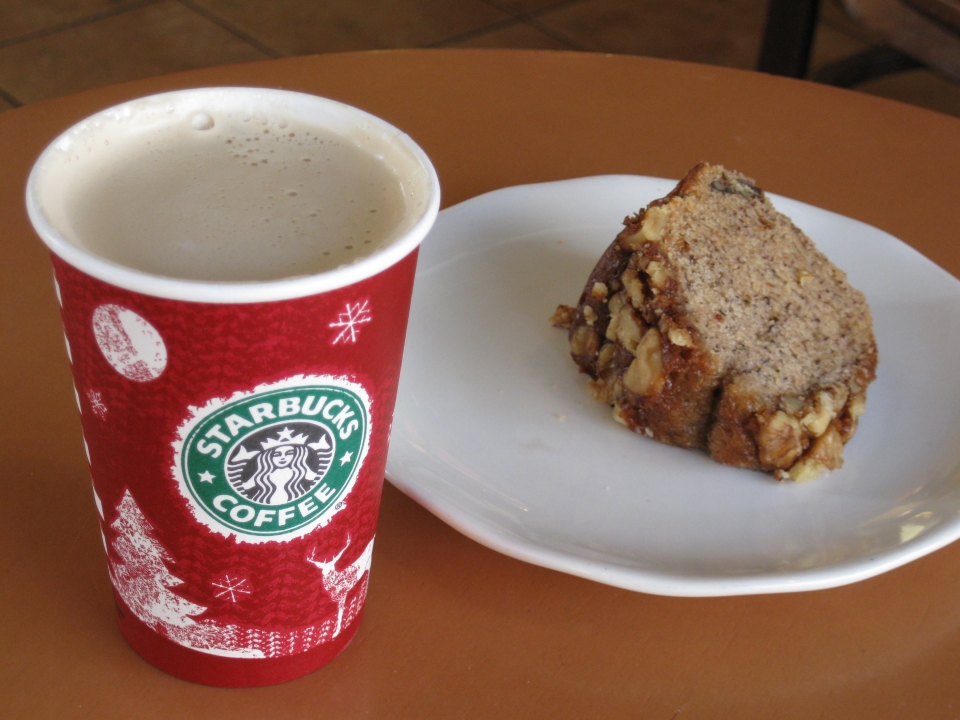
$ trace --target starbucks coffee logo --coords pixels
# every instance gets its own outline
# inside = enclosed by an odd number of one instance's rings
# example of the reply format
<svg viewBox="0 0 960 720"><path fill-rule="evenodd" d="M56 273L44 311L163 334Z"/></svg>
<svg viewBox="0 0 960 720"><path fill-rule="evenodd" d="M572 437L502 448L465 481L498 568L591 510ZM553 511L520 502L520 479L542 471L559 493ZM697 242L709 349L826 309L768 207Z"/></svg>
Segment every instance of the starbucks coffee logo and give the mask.
<svg viewBox="0 0 960 720"><path fill-rule="evenodd" d="M304 421L282 423L245 436L241 442L236 444L226 463L226 477L233 489L246 498L260 505L282 505L304 496L321 482L326 475L334 458L336 442L334 433L323 424Z"/></svg>
<svg viewBox="0 0 960 720"><path fill-rule="evenodd" d="M290 540L327 523L343 506L366 454L370 428L368 396L361 386L339 377L297 377L238 394L226 401L216 399L197 411L181 428L175 447L174 475L196 518L220 534L235 534L239 541L251 542Z"/></svg>

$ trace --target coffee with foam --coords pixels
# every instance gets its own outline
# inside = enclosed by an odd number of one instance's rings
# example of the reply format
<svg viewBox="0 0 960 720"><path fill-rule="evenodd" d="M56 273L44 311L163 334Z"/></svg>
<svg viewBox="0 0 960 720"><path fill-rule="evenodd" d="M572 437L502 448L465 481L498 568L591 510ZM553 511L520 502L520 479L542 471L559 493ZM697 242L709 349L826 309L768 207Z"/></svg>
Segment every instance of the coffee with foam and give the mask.
<svg viewBox="0 0 960 720"><path fill-rule="evenodd" d="M278 108L251 101L257 91L222 96L213 94L174 105L154 100L73 128L39 170L37 186L43 212L69 243L112 263L159 276L200 281L266 281L320 273L354 263L389 246L411 228L425 211L427 179L417 158L380 128L337 118L305 118L294 108Z"/></svg>

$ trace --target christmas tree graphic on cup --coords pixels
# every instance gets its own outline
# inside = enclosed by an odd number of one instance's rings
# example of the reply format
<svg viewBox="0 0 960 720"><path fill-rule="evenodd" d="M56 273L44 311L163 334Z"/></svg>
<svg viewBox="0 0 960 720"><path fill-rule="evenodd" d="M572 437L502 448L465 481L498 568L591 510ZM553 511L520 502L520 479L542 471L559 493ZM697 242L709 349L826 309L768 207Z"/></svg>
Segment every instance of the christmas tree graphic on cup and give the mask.
<svg viewBox="0 0 960 720"><path fill-rule="evenodd" d="M176 590L185 583L170 571L169 566L176 561L157 538L155 529L127 489L116 507L116 518L109 524L114 536L108 557L111 581L126 606L141 622L179 644L206 653L229 657L279 657L306 651L335 638L356 616L362 606L369 574L373 544L372 538L357 559L340 569L335 566L350 544L349 535L344 546L330 562L316 560L317 551L314 547L304 561L321 573L324 588L337 606L335 613L318 624L287 630L270 630L200 617L208 608L183 598ZM227 576L232 601L251 595L238 579ZM210 579L210 585L223 591L225 579L219 575Z"/></svg>

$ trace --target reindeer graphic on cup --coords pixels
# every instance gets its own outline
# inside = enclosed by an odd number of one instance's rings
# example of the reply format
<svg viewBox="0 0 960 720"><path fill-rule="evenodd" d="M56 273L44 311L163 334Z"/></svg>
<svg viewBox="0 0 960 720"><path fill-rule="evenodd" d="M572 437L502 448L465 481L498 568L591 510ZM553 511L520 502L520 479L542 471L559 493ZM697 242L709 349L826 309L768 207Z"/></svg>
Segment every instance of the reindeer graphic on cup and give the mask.
<svg viewBox="0 0 960 720"><path fill-rule="evenodd" d="M283 505L304 496L321 481L329 469L335 456L336 444L334 433L323 424L307 421L299 421L266 428L249 435L235 447L225 463L227 480L237 493L260 505Z"/></svg>

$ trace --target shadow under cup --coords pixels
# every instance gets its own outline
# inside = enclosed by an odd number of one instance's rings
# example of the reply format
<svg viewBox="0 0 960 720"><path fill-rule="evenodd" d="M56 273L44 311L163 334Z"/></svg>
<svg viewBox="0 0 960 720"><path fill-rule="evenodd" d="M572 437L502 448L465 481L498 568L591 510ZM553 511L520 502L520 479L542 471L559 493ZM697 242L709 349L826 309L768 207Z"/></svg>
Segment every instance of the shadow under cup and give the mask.
<svg viewBox="0 0 960 720"><path fill-rule="evenodd" d="M240 687L279 683L309 673L335 658L357 632L365 598L418 249L439 209L439 182L429 159L405 134L369 114L329 100L293 92L251 88L212 88L169 93L133 101L90 117L55 140L37 161L27 186L27 207L36 231L50 249L83 432L121 631L140 656L174 676L210 685ZM75 187L101 178L103 166L78 164L112 141L137 147L170 123L201 130L208 119L221 125L254 122L262 129L313 128L318 136L342 138L382 164L405 198L399 230L368 252L326 271L262 279L195 279L204 269L191 266L191 279L137 269L98 254L98 244L75 234ZM145 201L156 218L179 213L177 203L153 195Z"/></svg>

